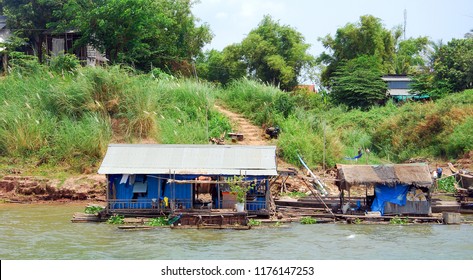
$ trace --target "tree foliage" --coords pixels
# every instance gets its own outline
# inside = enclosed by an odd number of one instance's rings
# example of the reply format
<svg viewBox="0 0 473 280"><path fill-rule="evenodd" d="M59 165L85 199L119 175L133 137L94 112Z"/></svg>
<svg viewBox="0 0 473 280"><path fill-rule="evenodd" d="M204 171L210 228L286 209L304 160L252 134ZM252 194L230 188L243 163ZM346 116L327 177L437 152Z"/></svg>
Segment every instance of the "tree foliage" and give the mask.
<svg viewBox="0 0 473 280"><path fill-rule="evenodd" d="M381 74L412 74L425 65L425 59L428 43L427 37L411 38L404 40L400 40L402 32L399 27L389 30L384 27L380 19L370 15L360 16L360 21L357 23L349 23L343 27L338 29L334 37L328 35L320 39L325 48L329 49L329 53L324 53L319 57L319 61L327 65L325 69L322 73L322 84L328 85L331 77L338 71L338 66L346 61L362 56L371 56L377 59Z"/></svg>
<svg viewBox="0 0 473 280"><path fill-rule="evenodd" d="M68 4L63 11L63 18L72 18L72 26L77 27L83 36L79 44L84 45L88 43L105 53L112 63L124 63L133 65L139 69L148 70L153 67L157 67L167 70L179 69L181 64L189 65L191 60L199 54L203 45L211 41L211 34L208 25L196 26L197 19L192 15L191 10L193 3L189 0L70 0Z"/></svg>
<svg viewBox="0 0 473 280"><path fill-rule="evenodd" d="M344 104L351 108L356 108L367 109L374 105L382 103L386 100L386 95L387 85L381 78L380 68L378 58L374 56L361 56L340 64L331 81L331 97L334 102L338 104Z"/></svg>
<svg viewBox="0 0 473 280"><path fill-rule="evenodd" d="M10 28L16 30L20 37L28 38L32 45L35 52L41 57L43 37L46 31L59 33L69 30L75 30L81 33L81 39L75 42L75 47L84 46L90 44L105 54L112 63L123 63L132 65L139 69L146 70L156 67L171 71L177 69L190 68L191 62L201 51L202 47L212 39L209 27L205 24L197 26L198 20L193 16L191 9L194 2L190 0L39 0L35 1L17 0L3 0L3 4Z"/></svg>
<svg viewBox="0 0 473 280"><path fill-rule="evenodd" d="M330 50L331 54L323 53L318 59L327 66L322 74L322 81L325 85L329 84L330 77L335 74L340 63L362 56L372 56L379 62L378 64L383 72L387 73L391 67L391 64L395 54L395 43L400 36L400 31L392 32L384 28L380 19L370 15L360 16L360 23L349 23L343 27L338 29L334 37L328 35L320 39L324 47Z"/></svg>
<svg viewBox="0 0 473 280"><path fill-rule="evenodd" d="M306 67L312 66L315 61L314 57L308 53L309 44L306 44L303 35L290 26L280 24L269 16L265 16L256 28L251 31L241 43L228 46L220 53L215 51L208 53L207 57L200 61L201 69L204 69L204 76L213 81L218 80L220 83L225 84L232 80L247 76L278 87L284 90L292 90L298 83L298 78Z"/></svg>
<svg viewBox="0 0 473 280"><path fill-rule="evenodd" d="M463 90L473 88L473 39L453 39L447 44L437 43L431 43L432 49L430 57L430 64L428 70L414 77L414 82L412 87L416 92L425 93L436 99L452 92L459 92Z"/></svg>
<svg viewBox="0 0 473 280"><path fill-rule="evenodd" d="M452 39L448 44L440 48L437 54L434 66L435 74L434 81L444 81L451 87L453 91L458 92L467 89L473 88L473 39Z"/></svg>
<svg viewBox="0 0 473 280"><path fill-rule="evenodd" d="M310 45L305 43L303 35L290 26L280 24L267 15L266 15L255 30L254 28L241 43L241 49L243 61L245 61L250 74L254 77L279 87L284 90L290 90L298 84L297 79L303 68L309 66L313 63L314 59L307 51Z"/></svg>
<svg viewBox="0 0 473 280"><path fill-rule="evenodd" d="M246 74L246 65L240 58L239 46L235 45L230 45L222 51L212 50L206 52L197 58L197 68L198 76L211 82L223 85L228 85L232 80L236 80L245 76Z"/></svg>
<svg viewBox="0 0 473 280"><path fill-rule="evenodd" d="M43 52L41 44L48 28L48 23L59 21L58 12L68 0L38 0L34 1L22 0L2 0L3 10L4 13L7 17L7 22L9 29L13 30L16 36L27 39L29 43L30 50L38 56L40 60L43 60Z"/></svg>
<svg viewBox="0 0 473 280"><path fill-rule="evenodd" d="M396 54L395 52L393 63L393 69L395 74L405 74L403 75L412 74L418 72L425 66L426 59L425 58L428 48L429 41L427 37L420 37L416 38L410 38L406 40L400 41L397 45Z"/></svg>

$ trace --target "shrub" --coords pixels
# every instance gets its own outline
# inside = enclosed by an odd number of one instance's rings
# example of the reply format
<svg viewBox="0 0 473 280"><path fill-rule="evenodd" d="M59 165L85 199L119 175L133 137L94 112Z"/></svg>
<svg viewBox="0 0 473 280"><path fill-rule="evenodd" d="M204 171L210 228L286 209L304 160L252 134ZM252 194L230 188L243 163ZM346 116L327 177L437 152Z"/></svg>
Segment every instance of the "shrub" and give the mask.
<svg viewBox="0 0 473 280"><path fill-rule="evenodd" d="M96 214L102 211L103 209L104 211L104 207L95 205L90 205L85 208L84 213L89 214Z"/></svg>
<svg viewBox="0 0 473 280"><path fill-rule="evenodd" d="M450 157L456 157L460 156L469 151L473 151L473 117L467 117L464 122L455 127L452 133L448 136L447 147L447 152Z"/></svg>
<svg viewBox="0 0 473 280"><path fill-rule="evenodd" d="M66 53L66 54L62 53L51 58L49 62L50 69L58 73L67 74L74 74L76 71L80 66L80 62L78 58L73 54Z"/></svg>
<svg viewBox="0 0 473 280"><path fill-rule="evenodd" d="M124 224L124 216L115 214L116 215L111 216L107 221L108 224Z"/></svg>
<svg viewBox="0 0 473 280"><path fill-rule="evenodd" d="M259 226L263 223L261 221L252 219L249 219L248 224L250 226Z"/></svg>
<svg viewBox="0 0 473 280"><path fill-rule="evenodd" d="M296 191L292 191L294 192L289 192L285 194L288 196L294 198L302 198L307 197L307 194L305 193L300 192Z"/></svg>
<svg viewBox="0 0 473 280"><path fill-rule="evenodd" d="M438 179L437 178L438 189L442 190L449 193L454 193L456 192L455 185L456 181L454 176L448 176L450 177L446 177Z"/></svg>
<svg viewBox="0 0 473 280"><path fill-rule="evenodd" d="M158 218L154 218L150 219L147 225L156 227L159 226L167 226L168 224L168 219L165 217L156 217Z"/></svg>
<svg viewBox="0 0 473 280"><path fill-rule="evenodd" d="M21 52L11 52L9 55L8 65L10 73L20 76L38 73L43 71L44 67L39 62L36 56L28 55Z"/></svg>
<svg viewBox="0 0 473 280"><path fill-rule="evenodd" d="M62 165L77 171L96 166L101 160L110 141L140 142L144 139L164 143L208 143L208 137L215 137L230 129L230 122L213 108L214 87L208 84L187 80L169 80L154 79L147 75L138 75L134 72L118 66L103 68L97 67L77 68L77 75L56 75L43 70L26 76L10 75L5 77L0 86L0 154L16 158L35 161L40 164Z"/></svg>
<svg viewBox="0 0 473 280"><path fill-rule="evenodd" d="M307 216L305 217L303 217L300 219L300 223L303 224L316 224L317 220L314 218Z"/></svg>
<svg viewBox="0 0 473 280"><path fill-rule="evenodd" d="M399 225L404 225L409 223L409 221L407 217L405 218L397 216L393 217L390 221L390 224Z"/></svg>

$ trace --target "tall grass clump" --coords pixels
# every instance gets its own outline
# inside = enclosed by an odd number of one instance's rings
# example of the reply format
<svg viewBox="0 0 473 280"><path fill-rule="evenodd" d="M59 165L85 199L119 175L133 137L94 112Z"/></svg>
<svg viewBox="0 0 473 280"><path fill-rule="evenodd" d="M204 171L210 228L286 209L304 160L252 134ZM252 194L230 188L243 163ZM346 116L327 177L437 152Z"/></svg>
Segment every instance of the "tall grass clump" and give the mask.
<svg viewBox="0 0 473 280"><path fill-rule="evenodd" d="M452 158L455 158L461 156L466 153L473 150L473 117L469 116L462 123L455 127L452 133L448 136L446 148L447 155Z"/></svg>
<svg viewBox="0 0 473 280"><path fill-rule="evenodd" d="M93 166L96 160L101 158L105 153L108 144L111 137L111 129L109 123L105 120L97 115L89 114L79 121L67 118L65 118L60 121L54 135L52 136L51 143L53 147L52 152L57 159L67 162L78 167L82 170L86 167L85 165Z"/></svg>
<svg viewBox="0 0 473 280"><path fill-rule="evenodd" d="M329 125L325 125L325 133L322 120L312 114L298 110L296 114L292 114L287 118L279 121L283 132L280 136L278 141L279 151L280 155L289 162L296 165L301 165L298 155L302 156L304 161L311 167L322 166L325 160L326 166L334 166L340 156L341 157L343 146L339 141L337 136Z"/></svg>
<svg viewBox="0 0 473 280"><path fill-rule="evenodd" d="M268 124L272 125L275 123L274 114L275 109L274 104L277 96L284 94L280 90L272 86L264 85L256 81L246 79L242 79L231 83L219 96L226 105L235 110L241 113L257 125ZM281 107L283 107L284 101L280 99Z"/></svg>
<svg viewBox="0 0 473 280"><path fill-rule="evenodd" d="M13 74L5 76L0 85L0 156L36 161L36 165L47 164L63 166L79 171L97 167L105 152L109 142L186 143L208 143L208 138L222 135L223 131L231 129L227 119L215 111L213 105L215 88L208 84L184 79L163 79L137 73L131 69L115 66L103 68L78 68L74 71L59 71L49 68L23 75Z"/></svg>
<svg viewBox="0 0 473 280"><path fill-rule="evenodd" d="M463 135L470 133L469 119L473 112L473 105L472 90L461 93L457 93L437 101L424 104L420 103L409 103L402 106L397 110L397 114L383 121L373 133L373 140L380 155L386 157L391 156L394 161L404 161L410 158L417 157L454 157L464 152L469 146L468 141L464 142L466 144L459 144L456 139L463 141Z"/></svg>
<svg viewBox="0 0 473 280"><path fill-rule="evenodd" d="M21 52L11 52L9 55L9 59L7 71L9 74L14 75L18 77L29 76L27 75L37 74L45 71L46 67L44 65L40 64L37 57L32 55L28 55Z"/></svg>
<svg viewBox="0 0 473 280"><path fill-rule="evenodd" d="M70 74L74 74L80 66L80 62L78 58L73 54L66 53L62 53L60 54L52 57L49 61L49 68L57 73L60 73L64 75Z"/></svg>

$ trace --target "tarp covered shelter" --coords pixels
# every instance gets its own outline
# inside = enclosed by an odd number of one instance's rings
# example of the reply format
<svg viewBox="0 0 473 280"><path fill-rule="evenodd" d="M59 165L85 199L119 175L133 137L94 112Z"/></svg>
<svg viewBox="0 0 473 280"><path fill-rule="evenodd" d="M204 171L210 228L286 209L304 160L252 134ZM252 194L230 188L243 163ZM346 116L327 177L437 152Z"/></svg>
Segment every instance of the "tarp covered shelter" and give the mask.
<svg viewBox="0 0 473 280"><path fill-rule="evenodd" d="M371 211L379 211L383 214L385 212L397 214L411 213L416 214L430 214L429 190L433 184L428 165L424 163L412 163L410 164L363 165L337 165L337 185L342 193L346 190L349 191L352 186L365 185L367 189L370 186L374 187L375 195L371 205ZM409 202L407 198L413 199ZM417 198L422 196L422 200ZM423 190L428 194L426 195Z"/></svg>
<svg viewBox="0 0 473 280"><path fill-rule="evenodd" d="M428 165L424 163L412 163L410 164L396 164L374 165L349 165L337 164L337 185L340 189L347 190L354 185L369 185L380 184L392 186L399 184L415 185L414 186L430 188L433 184Z"/></svg>

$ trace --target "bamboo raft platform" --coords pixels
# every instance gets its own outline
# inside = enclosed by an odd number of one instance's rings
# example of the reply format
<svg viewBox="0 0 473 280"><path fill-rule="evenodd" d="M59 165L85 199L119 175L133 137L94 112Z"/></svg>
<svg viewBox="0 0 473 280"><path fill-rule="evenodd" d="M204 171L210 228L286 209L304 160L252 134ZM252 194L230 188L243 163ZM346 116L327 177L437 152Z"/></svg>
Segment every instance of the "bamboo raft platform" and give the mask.
<svg viewBox="0 0 473 280"><path fill-rule="evenodd" d="M435 223L442 224L444 220L442 216L438 215L432 216L400 216L402 217L396 216L381 216L359 215L354 215L336 214L337 220L345 220L349 223L354 223L357 219L361 221L365 221L375 223L389 222L394 219L407 219L409 223Z"/></svg>
<svg viewBox="0 0 473 280"><path fill-rule="evenodd" d="M121 225L123 226L118 226L118 229L127 230L148 230L162 228L162 227L155 226L137 225ZM164 226L167 227L169 226Z"/></svg>
<svg viewBox="0 0 473 280"><path fill-rule="evenodd" d="M282 209L282 207L289 207L303 209L305 208L310 209L314 209L317 211L323 211L325 208L324 203L328 206L335 212L339 205L340 201L334 197L329 198L324 198L322 203L319 199L309 198L304 198L296 200L275 200L275 204L277 205L278 209ZM466 214L473 214L473 202L459 202L455 200L443 200L439 199L436 195L433 195L431 205L432 213L454 212ZM364 201L362 200L366 198L356 197L346 198L345 201L350 202L354 204L359 200Z"/></svg>
<svg viewBox="0 0 473 280"><path fill-rule="evenodd" d="M201 224L197 225L180 225L169 227L174 230L175 229L223 229L242 230L247 230L251 229L251 226L247 225L228 225L210 224Z"/></svg>

